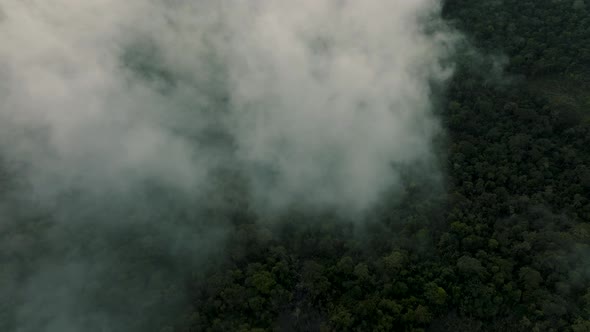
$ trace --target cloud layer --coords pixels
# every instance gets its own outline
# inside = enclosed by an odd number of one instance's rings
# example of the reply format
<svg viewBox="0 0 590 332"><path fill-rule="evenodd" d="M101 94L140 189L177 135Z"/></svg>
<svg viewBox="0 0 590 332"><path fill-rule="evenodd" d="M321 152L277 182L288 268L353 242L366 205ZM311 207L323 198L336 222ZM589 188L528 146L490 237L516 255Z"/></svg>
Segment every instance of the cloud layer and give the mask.
<svg viewBox="0 0 590 332"><path fill-rule="evenodd" d="M431 158L431 142L439 127L432 115L432 84L442 83L451 73L442 63L449 58L454 38L437 19L440 9L437 1L306 1L294 3L283 1L256 1L252 2L170 1L162 2L93 0L81 4L63 0L49 5L42 1L9 1L3 7L1 65L3 75L2 106L6 150L17 152L15 158L28 159L36 176L42 174L65 186L73 182L120 185L122 177L129 181L145 178L156 179L172 186L195 189L206 180L208 172L226 161L211 145L212 127L225 134L233 143L232 157L240 166L258 198L272 206L284 207L293 203L358 210L371 206L383 190L396 184L395 164L409 164ZM39 191L51 187L40 178ZM23 127L36 134L23 133Z"/></svg>
<svg viewBox="0 0 590 332"><path fill-rule="evenodd" d="M3 304L2 314L17 331L91 331L143 330L134 324L137 315L114 313L125 306L94 298L103 289L112 289L113 302L130 297L151 304L139 307L143 314L167 301L146 295L166 283L178 282L179 271L198 267L221 242L231 208L240 209L239 201L247 200L260 215L281 212L293 207L312 211L337 210L343 215L358 216L372 207L386 190L395 190L400 184L400 169L433 160L432 143L440 129L433 111L433 87L444 84L453 70L448 66L456 37L440 19L440 1L322 0L282 1L86 0L6 0L0 3L0 152L5 167L18 174L18 190L6 194L1 210L0 228L12 239L11 231L27 220L22 214L48 214L48 226L39 227L37 235L23 234L24 239L38 237L48 250L44 251L22 239L4 242L0 248L18 255L36 257L31 268L24 269L21 262L13 259L0 280L0 290L17 301ZM129 243L141 253L147 247L165 258L167 269L151 263L136 265L134 258L118 251L116 245ZM139 273L149 276L159 271L160 280L116 278L118 274Z"/></svg>

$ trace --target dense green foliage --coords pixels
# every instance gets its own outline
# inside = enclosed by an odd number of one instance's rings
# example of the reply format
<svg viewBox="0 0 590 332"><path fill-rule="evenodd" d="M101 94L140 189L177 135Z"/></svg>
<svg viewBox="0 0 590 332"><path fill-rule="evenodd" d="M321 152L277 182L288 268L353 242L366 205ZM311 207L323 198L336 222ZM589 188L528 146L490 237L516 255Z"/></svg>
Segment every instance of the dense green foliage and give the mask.
<svg viewBox="0 0 590 332"><path fill-rule="evenodd" d="M561 74L582 77L587 74L590 63L590 4L583 0L552 0L530 1L505 0L473 2L466 0L446 0L446 14L456 22L460 29L470 34L472 41L487 50L497 51L510 56L509 71L530 75Z"/></svg>

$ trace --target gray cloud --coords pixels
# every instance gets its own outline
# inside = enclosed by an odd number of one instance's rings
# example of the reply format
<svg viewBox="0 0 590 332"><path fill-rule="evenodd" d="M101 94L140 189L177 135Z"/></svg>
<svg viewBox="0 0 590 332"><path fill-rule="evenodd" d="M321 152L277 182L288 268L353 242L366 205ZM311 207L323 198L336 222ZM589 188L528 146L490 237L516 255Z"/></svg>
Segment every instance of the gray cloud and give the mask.
<svg viewBox="0 0 590 332"><path fill-rule="evenodd" d="M239 158L246 162L257 196L268 205L283 206L298 202L305 206L338 208L350 212L362 210L374 204L382 191L396 185L398 174L392 170L392 164L410 164L430 158L432 139L439 129L431 109L431 83L444 82L452 72L441 64L449 56L455 36L444 31L426 34L424 20L435 20L440 9L435 1L306 1L294 3L257 1L258 6L242 6L236 15L249 20L230 19L232 34L228 45L229 73L233 111L232 118L237 139Z"/></svg>
<svg viewBox="0 0 590 332"><path fill-rule="evenodd" d="M9 2L3 32L6 42L0 50L8 83L2 115L17 126L28 126L33 130L46 129L42 147L26 137L18 144L26 151L43 170L58 170L70 177L96 177L88 181L111 179L118 184L122 176L156 178L175 186L198 187L209 169L217 167L220 158L187 137L202 136L214 123L223 127L233 139L238 152L233 156L247 168L246 175L260 199L284 207L294 202L358 210L371 206L383 190L397 183L391 164L409 164L431 157L431 142L439 127L431 111L431 84L444 82L452 72L442 64L450 55L456 36L445 30L427 31L426 23L436 22L440 9L437 1L309 1L294 3L266 1L245 2L171 1L167 3L132 1L121 3L103 0L73 5L64 0L50 6L38 1ZM143 80L121 68L121 57L132 47L143 47L152 54L134 69L153 76ZM166 93L157 89L158 85L172 85ZM219 98L229 101L221 105Z"/></svg>
<svg viewBox="0 0 590 332"><path fill-rule="evenodd" d="M281 212L293 206L314 210L336 209L347 215L361 215L378 201L384 191L399 187L399 168L432 161L432 142L441 129L433 112L433 86L442 84L453 74L449 62L457 36L440 21L440 2L433 0L352 1L340 0L267 1L97 0L5 0L0 5L0 150L5 166L18 175L18 183L1 214L0 228L3 232L1 248L14 253L0 282L0 290L15 300L1 305L7 328L22 331L122 331L145 330L138 317L161 310L163 303L180 303L180 293L165 300L151 293L181 283L182 271L198 268L223 242L228 216L247 196L259 214ZM163 263L143 261L134 252L159 254ZM34 232L20 230L22 225L36 225ZM105 288L112 299L99 297ZM30 261L26 267L19 259L22 255ZM136 301L125 307L127 297Z"/></svg>

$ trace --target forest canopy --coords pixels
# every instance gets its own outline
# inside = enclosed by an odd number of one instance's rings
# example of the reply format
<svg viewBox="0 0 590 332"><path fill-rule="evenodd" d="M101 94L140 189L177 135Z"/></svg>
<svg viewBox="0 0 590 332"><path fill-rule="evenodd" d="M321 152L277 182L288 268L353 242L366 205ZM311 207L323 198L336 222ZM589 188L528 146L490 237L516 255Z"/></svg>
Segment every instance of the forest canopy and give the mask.
<svg viewBox="0 0 590 332"><path fill-rule="evenodd" d="M199 8L168 1L159 17L138 0L114 13L111 6L83 6L70 12L41 6L35 11L9 0L5 15L0 3L0 34L15 47L0 46L0 93L5 102L0 109L0 331L30 332L119 331L413 331L557 331L590 332L590 6L589 0L462 0L399 2L386 6L374 0L337 7L329 1L303 1L297 6L260 1L259 7L219 5L207 0ZM95 10L112 24L107 27L81 13ZM82 22L83 30L63 32L62 27ZM334 7L344 13L332 23ZM50 11L47 21L34 19ZM425 17L408 19L416 11Z"/></svg>

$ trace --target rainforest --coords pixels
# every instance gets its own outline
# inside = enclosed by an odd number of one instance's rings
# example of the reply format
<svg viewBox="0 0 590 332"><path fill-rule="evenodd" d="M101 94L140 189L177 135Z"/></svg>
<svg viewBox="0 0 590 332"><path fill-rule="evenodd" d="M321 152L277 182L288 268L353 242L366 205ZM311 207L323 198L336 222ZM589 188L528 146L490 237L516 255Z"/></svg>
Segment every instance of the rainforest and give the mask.
<svg viewBox="0 0 590 332"><path fill-rule="evenodd" d="M551 331L590 332L590 2L586 0L298 0L127 0L26 0L0 0L0 332L376 331Z"/></svg>

